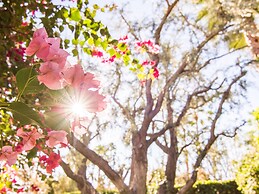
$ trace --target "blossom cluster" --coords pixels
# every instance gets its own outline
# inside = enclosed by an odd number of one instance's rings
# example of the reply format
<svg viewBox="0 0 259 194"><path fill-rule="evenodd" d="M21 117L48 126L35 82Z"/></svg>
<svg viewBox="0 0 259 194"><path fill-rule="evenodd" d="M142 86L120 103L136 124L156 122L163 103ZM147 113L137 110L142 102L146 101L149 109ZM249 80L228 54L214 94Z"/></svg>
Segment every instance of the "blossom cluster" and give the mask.
<svg viewBox="0 0 259 194"><path fill-rule="evenodd" d="M87 120L84 118L79 118L83 115L75 115L71 109L71 105L76 104L80 104L86 111L90 113L94 113L102 111L106 106L105 97L99 93L99 88L100 82L96 80L94 75L89 72L85 72L80 64L76 64L72 65L66 60L69 55L66 51L60 48L60 38L49 38L45 29L46 28L40 28L34 32L33 38L25 52L28 56L37 55L35 56L43 61L39 67L39 71L38 80L50 89L53 90L57 90L62 89L66 87L68 92L66 97L62 101L55 106L52 107L54 111L58 112L64 115L65 119L71 120L71 128L73 132L76 129L82 129L82 120Z"/></svg>
<svg viewBox="0 0 259 194"><path fill-rule="evenodd" d="M49 129L45 129L45 133L41 132L39 132L37 128L33 126L29 125L25 125L25 126L18 128L16 135L22 140L13 146L9 145L3 146L0 152L0 161L6 161L6 163L10 166L16 163L18 155L19 154L29 151L36 147L38 149L37 150L41 151L46 154L50 156L51 158L53 154L56 154L51 150L55 147L60 145L63 146L68 144L68 141L66 136L68 132L62 131L53 131ZM49 160L48 159L48 163L44 162L44 164L46 167L48 173L51 173L53 169L57 167L58 166ZM40 139L45 141L44 146L40 146L39 141ZM57 159L56 162L60 162Z"/></svg>
<svg viewBox="0 0 259 194"><path fill-rule="evenodd" d="M160 50L160 47L150 40L144 41L138 41L134 42L130 41L128 36L124 36L118 40L118 44L116 45L110 45L111 48L108 49L108 53L111 55L107 57L103 53L103 52L96 48L93 48L92 53L91 53L93 57L97 57L101 59L102 59L102 63L112 63L116 61L121 62L123 62L126 66L130 64L130 68L129 69L136 73L138 78L141 82L141 83L145 82L146 79L157 79L159 76L159 70L158 70L156 62L151 60L148 60L149 56L147 54L147 57L143 57L143 53L152 54L158 54ZM137 55L141 53L141 60L135 59L131 59L130 55L135 54Z"/></svg>
<svg viewBox="0 0 259 194"><path fill-rule="evenodd" d="M80 64L71 65L67 60L69 53L60 48L60 38L49 38L45 28L40 28L34 32L33 37L25 52L27 56L31 56L35 55L40 61L40 65L38 70L39 74L37 77L40 83L44 84L47 87L52 90L59 90L66 87L67 95L69 97L63 97L61 102L52 107L52 111L58 110L60 114L64 114L64 119L69 119L71 122L71 128L73 131L78 130L82 130L86 118L84 116L75 114L70 110L72 105L75 103L79 103L88 113L95 113L103 110L106 106L105 97L99 93L99 89L100 81L95 80L95 76L91 73L85 72ZM17 142L13 145L8 144L3 146L0 151L0 161L4 161L10 166L16 163L19 154L27 152L35 148L42 153L39 159L40 163L45 167L47 172L51 173L53 169L59 166L60 158L59 153L52 152L54 147L61 144L61 146L67 145L67 132L62 130L58 131L54 131L50 129L39 129L34 126L27 125L19 128L15 133L21 141Z"/></svg>

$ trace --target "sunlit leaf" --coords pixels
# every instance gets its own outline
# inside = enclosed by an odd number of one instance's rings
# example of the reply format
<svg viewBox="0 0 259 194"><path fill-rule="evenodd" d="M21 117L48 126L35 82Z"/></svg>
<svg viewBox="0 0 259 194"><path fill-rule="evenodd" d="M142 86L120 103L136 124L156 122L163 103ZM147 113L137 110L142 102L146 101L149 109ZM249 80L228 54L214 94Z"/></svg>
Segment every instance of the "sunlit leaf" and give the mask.
<svg viewBox="0 0 259 194"><path fill-rule="evenodd" d="M229 43L229 47L232 49L238 49L246 46L247 45L245 37L243 33L238 33L240 34L234 34L230 36Z"/></svg>
<svg viewBox="0 0 259 194"><path fill-rule="evenodd" d="M8 108L12 113L15 120L19 121L22 125L31 124L42 125L41 119L38 113L31 108L27 105L21 102L12 102Z"/></svg>
<svg viewBox="0 0 259 194"><path fill-rule="evenodd" d="M87 41L90 46L94 45L94 40L91 36Z"/></svg>
<svg viewBox="0 0 259 194"><path fill-rule="evenodd" d="M196 22L200 20L205 16L208 14L208 10L206 9L202 9L204 10L201 10L198 14L196 21Z"/></svg>
<svg viewBox="0 0 259 194"><path fill-rule="evenodd" d="M29 93L33 93L41 91L44 87L42 84L41 86L37 78L37 74L35 70L31 67L29 68L24 68L18 71L16 75L17 87L18 87L19 95Z"/></svg>
<svg viewBox="0 0 259 194"><path fill-rule="evenodd" d="M77 22L81 20L81 16L80 11L76 8L71 8L70 11L70 18L75 21Z"/></svg>

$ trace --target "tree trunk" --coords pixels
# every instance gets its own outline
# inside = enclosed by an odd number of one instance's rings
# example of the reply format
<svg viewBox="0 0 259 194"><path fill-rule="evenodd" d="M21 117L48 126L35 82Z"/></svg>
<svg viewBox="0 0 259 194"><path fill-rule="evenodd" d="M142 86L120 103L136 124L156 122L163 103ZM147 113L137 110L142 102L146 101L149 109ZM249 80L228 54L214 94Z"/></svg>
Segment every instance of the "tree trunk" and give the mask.
<svg viewBox="0 0 259 194"><path fill-rule="evenodd" d="M133 146L132 155L131 172L130 185L130 190L135 194L146 194L147 191L146 186L147 166L147 146L146 139L142 136L141 136L139 132L137 132L133 134L132 142Z"/></svg>
<svg viewBox="0 0 259 194"><path fill-rule="evenodd" d="M178 153L177 142L176 132L174 128L171 128L170 131L170 145L169 149L167 162L166 167L166 173L165 171L166 177L168 188L167 188L169 192L169 193L173 193L175 189L174 187L175 183L176 171L176 166L178 157Z"/></svg>

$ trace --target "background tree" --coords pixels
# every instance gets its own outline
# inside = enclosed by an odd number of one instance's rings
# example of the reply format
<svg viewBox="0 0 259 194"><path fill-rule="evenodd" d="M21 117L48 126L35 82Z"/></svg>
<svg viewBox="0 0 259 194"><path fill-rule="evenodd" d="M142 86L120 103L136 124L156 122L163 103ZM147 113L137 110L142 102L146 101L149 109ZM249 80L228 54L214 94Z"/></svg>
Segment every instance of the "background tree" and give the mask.
<svg viewBox="0 0 259 194"><path fill-rule="evenodd" d="M38 93L35 101L28 100L28 96L18 90L18 96L13 92L10 99L14 98L26 108L21 110L18 105L4 97L1 106L4 110L11 107L11 111L24 113L30 110L32 114L24 114L30 119L25 122L35 121L36 110L41 112L46 126L54 130L67 130L69 147L81 154L80 164L76 171L65 157L59 162L67 176L75 181L82 193L99 193L96 186L96 179L90 176L95 172L88 167L92 164L97 167L98 178L97 183L111 181L120 193L131 194L135 193L142 194L147 193L147 184L152 185L152 172L160 172L161 181L165 181L159 189L159 193L186 193L197 180L198 173L201 167L205 168L206 164L202 163L212 148L216 149L215 141L224 142L227 138L235 136L239 128L245 124L240 119L239 113L246 86L245 79L250 64L257 63L247 46L244 31L248 33L249 42L255 55L257 55L256 37L253 30L247 27L252 24L255 30L256 26L253 14L248 17L242 13L232 12L234 5L230 3L218 1L198 2L172 0L144 2L150 11L135 19L126 11L130 4L119 9L114 5L109 6L92 4L87 1L80 1L74 2L66 8L60 6L60 11L53 9L55 13L61 14L56 17L58 23L53 24L44 17L42 23L47 22L51 27L58 26L57 32L63 32L64 41L62 45L83 61L82 65L86 71L96 72L102 79L102 93L106 95L110 102L105 112L95 115L89 119L84 135L79 136L69 129L69 122L64 122L64 115L53 114L51 107L57 102L62 102L66 93L70 90L69 86L55 92L45 87L39 89L39 84L36 78L37 89L32 93ZM120 19L124 24L114 22L106 24L110 30L103 23L96 21L95 17L101 16L107 9L113 11L113 21ZM21 76L34 68L21 69L16 75L17 84L12 87L21 86ZM114 37L119 36L117 40L110 37L115 23L119 29L126 29L123 35L114 32ZM176 192L176 179L185 173L181 188ZM118 147L124 147L124 154L115 155L113 150ZM28 84L40 69L36 64L34 74L29 73ZM109 137L113 137L117 133L120 138L120 143ZM16 3L4 2L3 9ZM252 3L247 5L248 10L255 10ZM28 90L32 86L24 84L23 88ZM22 122L24 117L17 118L14 113L14 118ZM112 150L106 149L106 145L112 145ZM108 139L105 146L100 140ZM155 165L151 162L158 158ZM244 4L238 4L242 10ZM164 168L164 174L159 171ZM108 118L106 114L114 116ZM9 70L13 76L13 70ZM36 104L42 105L37 108ZM3 60L8 61L8 57ZM61 17L62 21L57 19Z"/></svg>
<svg viewBox="0 0 259 194"><path fill-rule="evenodd" d="M250 131L250 137L248 141L247 142L248 152L245 156L244 154L242 161L239 163L239 167L236 174L237 178L236 179L240 189L243 193L258 193L259 190L258 185L259 177L258 148L258 139L259 141L258 134L258 129L257 129ZM253 113L256 123L257 126L259 117L258 113L258 109L253 112Z"/></svg>

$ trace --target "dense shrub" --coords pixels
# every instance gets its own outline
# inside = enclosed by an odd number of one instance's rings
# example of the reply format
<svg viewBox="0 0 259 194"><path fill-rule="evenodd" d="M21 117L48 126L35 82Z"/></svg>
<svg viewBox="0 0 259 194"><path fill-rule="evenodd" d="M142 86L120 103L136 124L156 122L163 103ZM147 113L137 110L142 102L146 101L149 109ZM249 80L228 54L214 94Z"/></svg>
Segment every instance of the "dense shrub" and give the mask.
<svg viewBox="0 0 259 194"><path fill-rule="evenodd" d="M241 192L237 189L238 187L237 183L234 181L208 181L204 182L197 182L194 186L187 194L241 194Z"/></svg>
<svg viewBox="0 0 259 194"><path fill-rule="evenodd" d="M238 190L238 186L236 182L234 181L207 181L205 182L197 182L192 189L187 192L186 194L241 194L241 191ZM118 194L117 192L113 191L103 191L102 194Z"/></svg>

